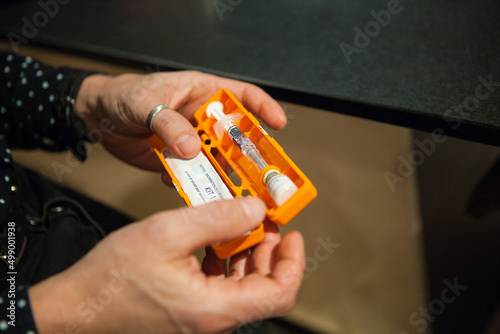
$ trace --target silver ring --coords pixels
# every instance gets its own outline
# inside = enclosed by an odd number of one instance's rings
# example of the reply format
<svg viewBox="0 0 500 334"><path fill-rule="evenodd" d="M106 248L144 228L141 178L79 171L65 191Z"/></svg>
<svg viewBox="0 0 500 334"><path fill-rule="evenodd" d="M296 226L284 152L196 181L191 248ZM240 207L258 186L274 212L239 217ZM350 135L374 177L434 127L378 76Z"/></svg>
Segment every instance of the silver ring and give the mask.
<svg viewBox="0 0 500 334"><path fill-rule="evenodd" d="M148 115L146 123L148 128L153 131L152 127L152 123L153 119L158 113L164 109L170 108L169 106L162 104L160 104L158 105L152 109Z"/></svg>

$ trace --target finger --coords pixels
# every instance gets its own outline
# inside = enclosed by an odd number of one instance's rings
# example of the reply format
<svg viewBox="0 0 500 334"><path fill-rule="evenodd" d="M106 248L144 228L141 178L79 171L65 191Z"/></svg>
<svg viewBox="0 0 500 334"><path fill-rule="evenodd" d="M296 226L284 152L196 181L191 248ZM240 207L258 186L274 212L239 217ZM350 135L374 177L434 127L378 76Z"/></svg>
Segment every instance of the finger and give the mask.
<svg viewBox="0 0 500 334"><path fill-rule="evenodd" d="M275 307L272 311L272 317L281 316L291 311L294 304L302 282L305 266L305 257L304 242L300 233L296 232L290 232L284 236L276 251L272 270L270 275L274 280L277 286L272 293L272 301Z"/></svg>
<svg viewBox="0 0 500 334"><path fill-rule="evenodd" d="M224 278L226 275L226 260L222 260L218 258L212 248L208 246L205 249L206 254L202 262L202 271L206 274L210 276L214 276L220 278Z"/></svg>
<svg viewBox="0 0 500 334"><path fill-rule="evenodd" d="M305 254L304 241L301 234L295 230L285 235L275 253L275 261L272 269L271 276L286 286L295 286L297 282L301 282L303 277L305 266Z"/></svg>
<svg viewBox="0 0 500 334"><path fill-rule="evenodd" d="M301 235L297 232L291 232L284 236L282 240L276 248L276 254L270 275L264 276L255 274L251 274L238 281L228 280L210 281L214 289L218 289L225 292L221 298L227 299L225 304L231 306L231 312L237 316L241 317L244 315L249 318L240 319L246 321L257 321L265 318L283 315L290 311L294 304L301 284L305 265L304 244Z"/></svg>
<svg viewBox="0 0 500 334"><path fill-rule="evenodd" d="M173 251L187 254L191 254L195 249L225 240L232 240L237 238L249 231L255 229L260 222L264 219L266 209L264 203L259 199L251 197L228 200L222 200L192 208L187 208L171 211L168 219L176 224L168 224L168 234L169 243L168 247Z"/></svg>
<svg viewBox="0 0 500 334"><path fill-rule="evenodd" d="M247 252L242 252L232 257L229 267L229 275L239 279L250 273L256 273L264 276L270 273L273 260L273 250L280 241L281 238L277 226L273 223L266 219L264 222L264 240Z"/></svg>
<svg viewBox="0 0 500 334"><path fill-rule="evenodd" d="M248 271L249 259L252 255L252 249L247 249L231 257L229 266L228 275L237 280L242 278L247 275Z"/></svg>
<svg viewBox="0 0 500 334"><path fill-rule="evenodd" d="M249 85L243 89L240 99L241 103L252 111L252 113L259 117L268 125L274 129L278 130L282 129L286 126L287 120L284 110L276 101L263 90L256 86Z"/></svg>
<svg viewBox="0 0 500 334"><path fill-rule="evenodd" d="M184 158L193 158L200 151L201 143L199 138L195 130L189 121L183 116L177 112L169 108L165 108L156 114L152 121L152 128L156 135L165 142L171 151Z"/></svg>
<svg viewBox="0 0 500 334"><path fill-rule="evenodd" d="M275 250L277 246L281 241L281 237L277 225L267 220L264 223L264 229L265 233L264 240L252 250L252 257L248 267L250 272L254 272L264 276L269 274L271 272L274 261L274 256Z"/></svg>
<svg viewBox="0 0 500 334"><path fill-rule="evenodd" d="M233 80L224 79L230 81L223 87L228 87L238 100L255 115L262 119L266 124L277 130L284 128L287 122L285 113L282 107L268 94L260 88L254 85Z"/></svg>

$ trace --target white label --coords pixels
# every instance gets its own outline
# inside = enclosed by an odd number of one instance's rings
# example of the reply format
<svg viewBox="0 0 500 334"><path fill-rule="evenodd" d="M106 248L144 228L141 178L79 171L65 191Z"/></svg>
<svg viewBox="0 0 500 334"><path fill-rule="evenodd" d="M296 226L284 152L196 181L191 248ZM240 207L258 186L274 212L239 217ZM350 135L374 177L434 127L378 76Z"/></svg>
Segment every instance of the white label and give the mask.
<svg viewBox="0 0 500 334"><path fill-rule="evenodd" d="M227 199L232 199L233 196L211 164L207 157L201 151L194 159L184 159L176 155L171 153L167 148L162 151L167 163L175 176L179 181L183 191L187 194L192 206L202 205L216 200Z"/></svg>

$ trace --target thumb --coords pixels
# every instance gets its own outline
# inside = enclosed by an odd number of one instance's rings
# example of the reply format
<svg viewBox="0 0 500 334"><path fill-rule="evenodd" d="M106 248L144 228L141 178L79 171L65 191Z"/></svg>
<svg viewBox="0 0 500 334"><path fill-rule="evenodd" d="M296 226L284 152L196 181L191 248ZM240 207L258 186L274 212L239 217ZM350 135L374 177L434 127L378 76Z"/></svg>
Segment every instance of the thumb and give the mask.
<svg viewBox="0 0 500 334"><path fill-rule="evenodd" d="M192 158L196 156L200 150L201 144L199 137L190 122L183 116L176 111L170 108L165 108L156 114L152 121L151 125L154 132L161 140L165 142L172 152L184 158Z"/></svg>
<svg viewBox="0 0 500 334"><path fill-rule="evenodd" d="M260 199L248 197L229 200L221 200L193 208L186 208L175 211L177 217L173 217L176 226L175 231L171 231L169 239L173 241L170 245L184 253L189 254L196 249L208 245L224 240L230 240L238 238L247 232L257 227L260 222L262 222L265 216L266 209L264 204Z"/></svg>

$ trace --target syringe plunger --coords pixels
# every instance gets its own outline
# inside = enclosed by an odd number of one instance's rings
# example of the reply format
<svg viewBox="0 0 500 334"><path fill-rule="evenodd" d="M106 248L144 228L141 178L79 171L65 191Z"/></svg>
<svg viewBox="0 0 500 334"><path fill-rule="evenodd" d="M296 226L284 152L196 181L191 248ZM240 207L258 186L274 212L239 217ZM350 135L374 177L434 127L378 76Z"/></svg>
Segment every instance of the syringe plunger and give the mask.
<svg viewBox="0 0 500 334"><path fill-rule="evenodd" d="M206 112L208 117L217 119L219 121L222 117L226 116L225 115L223 111L224 107L222 103L217 101L215 101L210 103L207 107Z"/></svg>

